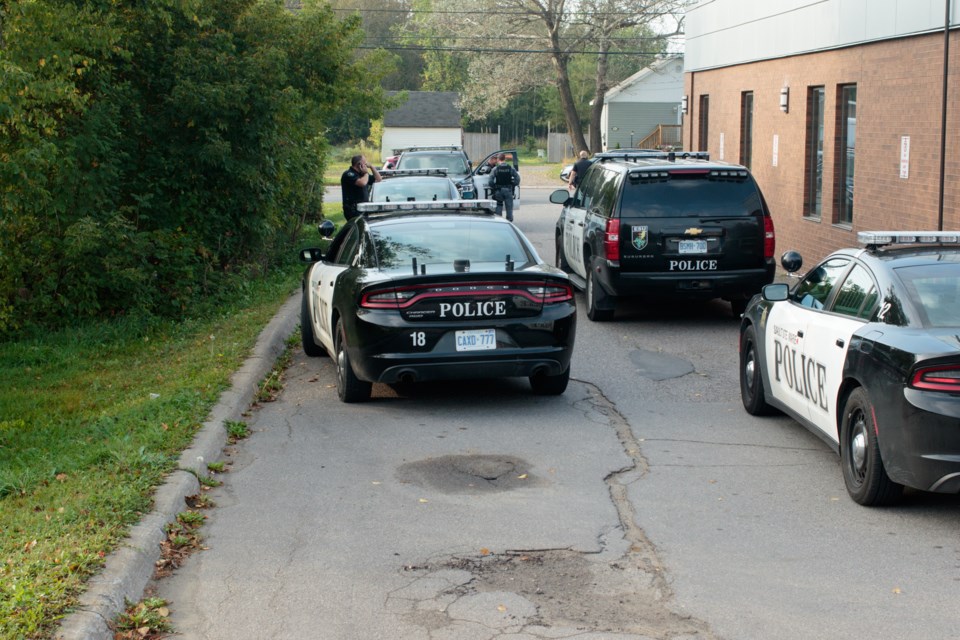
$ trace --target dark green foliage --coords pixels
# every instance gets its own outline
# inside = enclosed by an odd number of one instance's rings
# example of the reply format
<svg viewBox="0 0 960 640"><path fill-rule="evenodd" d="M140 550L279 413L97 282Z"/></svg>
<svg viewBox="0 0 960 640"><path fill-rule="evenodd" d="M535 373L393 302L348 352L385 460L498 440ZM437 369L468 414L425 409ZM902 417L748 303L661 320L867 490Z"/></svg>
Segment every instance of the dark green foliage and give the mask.
<svg viewBox="0 0 960 640"><path fill-rule="evenodd" d="M277 256L292 245L304 223L319 216L325 148L322 132L341 110L376 117L382 108L381 78L390 67L353 55L362 36L356 16L339 22L329 6L307 2L296 12L287 11L279 1L237 0L162 0L144 3L37 0L24 3L4 3L0 72L0 336L25 328L69 324L85 317L137 313L177 317L199 299L211 297L228 280L256 276L273 267Z"/></svg>

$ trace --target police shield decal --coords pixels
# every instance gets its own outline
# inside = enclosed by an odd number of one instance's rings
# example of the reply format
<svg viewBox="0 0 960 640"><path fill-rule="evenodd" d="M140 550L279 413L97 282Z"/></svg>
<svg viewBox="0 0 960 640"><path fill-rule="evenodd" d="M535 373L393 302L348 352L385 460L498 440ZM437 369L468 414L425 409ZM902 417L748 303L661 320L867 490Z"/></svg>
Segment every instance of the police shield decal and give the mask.
<svg viewBox="0 0 960 640"><path fill-rule="evenodd" d="M638 250L642 250L648 245L648 226L644 225L645 226L632 226L631 240L633 247Z"/></svg>

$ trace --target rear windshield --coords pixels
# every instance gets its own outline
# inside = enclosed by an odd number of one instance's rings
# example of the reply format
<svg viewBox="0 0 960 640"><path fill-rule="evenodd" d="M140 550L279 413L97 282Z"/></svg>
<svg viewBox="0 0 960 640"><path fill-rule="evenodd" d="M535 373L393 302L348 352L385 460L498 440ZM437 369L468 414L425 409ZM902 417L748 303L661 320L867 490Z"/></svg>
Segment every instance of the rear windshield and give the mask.
<svg viewBox="0 0 960 640"><path fill-rule="evenodd" d="M454 272L454 261L469 260L471 270L504 270L507 256L514 262L514 268L518 270L531 265L535 260L529 255L513 226L481 220L466 220L444 219L440 220L419 220L414 223L382 224L370 230L380 268L389 271L410 269L414 257L419 267L425 265L427 273L439 273Z"/></svg>
<svg viewBox="0 0 960 640"><path fill-rule="evenodd" d="M713 217L752 216L762 212L761 198L754 182L750 177L744 179L710 178L703 173L682 174L673 172L669 178L653 180L632 178L625 181L621 207L621 217Z"/></svg>
<svg viewBox="0 0 960 640"><path fill-rule="evenodd" d="M430 178L423 179L411 178L392 178L374 184L371 193L371 201L380 202L423 201L456 199L460 197L455 193L449 180L445 178L434 179Z"/></svg>
<svg viewBox="0 0 960 640"><path fill-rule="evenodd" d="M950 261L934 265L903 267L894 270L904 283L909 298L921 313L923 325L933 327L957 327L960 323L960 262L956 262L958 256L942 255L941 259Z"/></svg>
<svg viewBox="0 0 960 640"><path fill-rule="evenodd" d="M408 153L401 156L399 163L398 169L418 169L439 168L446 169L449 174L459 175L468 173L468 168L465 160L463 156L459 154L442 153L434 154L424 153L410 154Z"/></svg>

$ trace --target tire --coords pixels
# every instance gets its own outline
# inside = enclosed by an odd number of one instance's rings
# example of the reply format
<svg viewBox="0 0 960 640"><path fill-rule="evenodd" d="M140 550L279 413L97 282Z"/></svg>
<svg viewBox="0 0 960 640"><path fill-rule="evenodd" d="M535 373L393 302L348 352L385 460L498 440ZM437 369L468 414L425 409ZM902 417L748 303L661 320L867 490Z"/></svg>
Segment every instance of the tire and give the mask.
<svg viewBox="0 0 960 640"><path fill-rule="evenodd" d="M335 350L336 386L339 399L345 403L354 403L368 401L371 395L372 383L360 380L353 371L345 346L345 334L342 320L338 320L336 329Z"/></svg>
<svg viewBox="0 0 960 640"><path fill-rule="evenodd" d="M752 415L769 415L775 411L766 401L757 346L756 330L752 325L748 325L742 333L740 343L740 380L741 396L744 408Z"/></svg>
<svg viewBox="0 0 960 640"><path fill-rule="evenodd" d="M308 298L308 293L305 289L302 294L300 327L301 333L301 340L304 353L309 357L318 357L326 355L325 349L316 343L312 320L310 314Z"/></svg>
<svg viewBox="0 0 960 640"><path fill-rule="evenodd" d="M555 244L555 266L565 272L570 273L570 269L569 264L566 260L563 251L563 240L562 235L556 235Z"/></svg>
<svg viewBox="0 0 960 640"><path fill-rule="evenodd" d="M902 494L903 486L892 481L886 473L880 454L871 405L867 393L861 386L851 392L845 403L841 422L840 449L842 471L847 490L851 498L859 504L866 506L876 506L892 504L898 500Z"/></svg>
<svg viewBox="0 0 960 640"><path fill-rule="evenodd" d="M608 321L612 319L614 315L614 308L600 308L606 306L610 306L608 300L609 296L595 282L594 271L589 261L588 264L585 295L587 304L587 317L596 322Z"/></svg>
<svg viewBox="0 0 960 640"><path fill-rule="evenodd" d="M530 384L533 391L536 395L562 395L567 388L570 376L570 368L568 367L564 372L558 375L535 375L529 377Z"/></svg>

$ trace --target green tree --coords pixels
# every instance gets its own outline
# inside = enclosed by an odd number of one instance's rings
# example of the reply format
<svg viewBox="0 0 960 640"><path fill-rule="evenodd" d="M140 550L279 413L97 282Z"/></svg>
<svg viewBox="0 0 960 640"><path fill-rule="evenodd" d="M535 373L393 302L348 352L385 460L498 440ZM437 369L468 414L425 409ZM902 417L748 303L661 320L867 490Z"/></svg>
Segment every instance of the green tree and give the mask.
<svg viewBox="0 0 960 640"><path fill-rule="evenodd" d="M61 323L85 316L131 312L178 314L200 296L211 297L224 279L267 269L305 221L320 209L324 143L321 135L337 113L348 110L368 119L382 114L381 79L390 69L381 56L354 56L363 37L358 16L339 19L325 3L305 2L292 12L279 0L163 0L147 3L101 1L37 0L5 5L0 56L0 207L0 333L29 321Z"/></svg>

